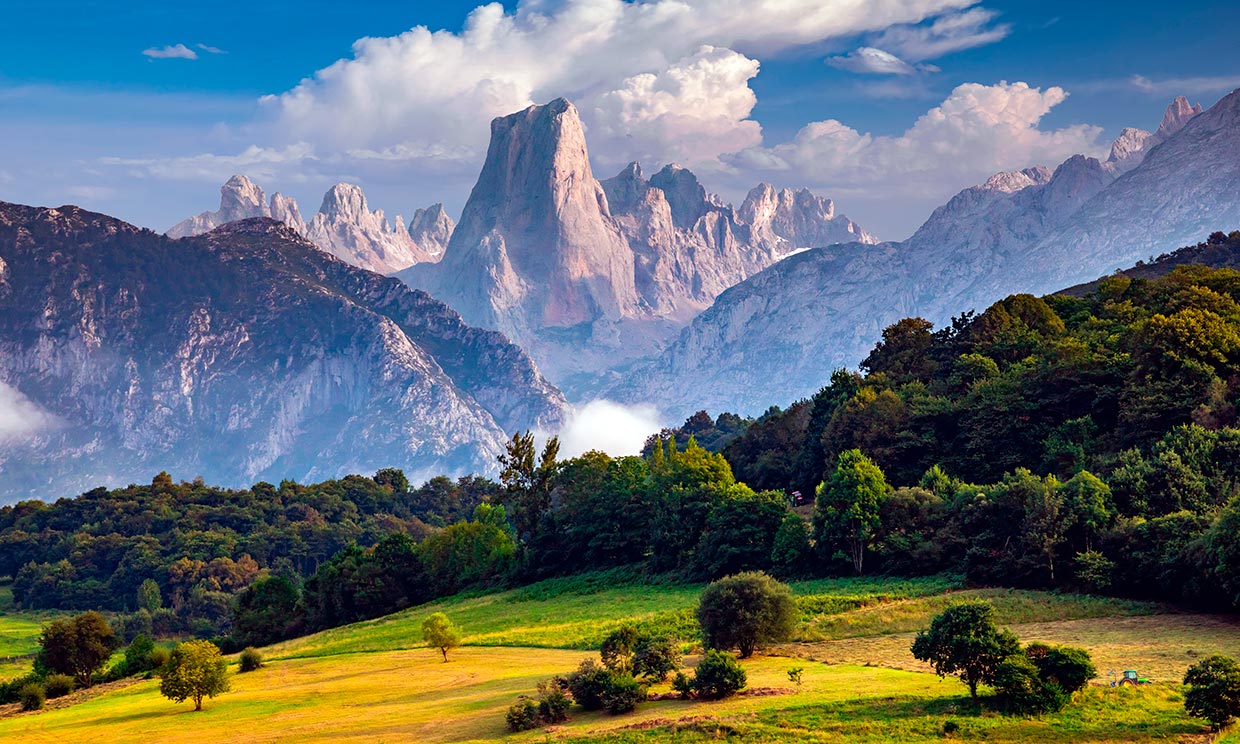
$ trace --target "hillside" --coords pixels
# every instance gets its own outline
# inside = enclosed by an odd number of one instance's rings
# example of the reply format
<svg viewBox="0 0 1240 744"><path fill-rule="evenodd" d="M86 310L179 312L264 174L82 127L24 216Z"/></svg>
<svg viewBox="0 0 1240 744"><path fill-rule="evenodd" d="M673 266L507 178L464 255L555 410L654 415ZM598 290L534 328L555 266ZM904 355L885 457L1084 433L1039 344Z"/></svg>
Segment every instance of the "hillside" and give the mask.
<svg viewBox="0 0 1240 744"><path fill-rule="evenodd" d="M496 333L466 326L452 309L396 281L344 264L269 218L237 221L203 236L174 240L74 206L54 210L0 203L0 381L32 410L27 430L0 445L0 502L42 496L55 498L105 485L145 482L161 470L231 485L267 480L320 478L396 465L424 473L489 471L510 430L558 426L564 415L565 399L541 374L526 354Z"/></svg>
<svg viewBox="0 0 1240 744"><path fill-rule="evenodd" d="M910 658L903 629L923 623L947 599L979 594L942 593L951 582L889 583L878 580L795 584L802 610L802 634L821 626L853 627L829 641L807 639L744 662L752 692L722 702L650 701L633 713L616 716L574 710L567 724L513 736L504 727L504 710L518 695L530 692L537 681L572 669L596 647L600 632L626 621L649 622L693 605L699 586L651 587L613 574L547 582L500 594L455 598L393 616L265 649L268 666L251 674L233 675L234 690L208 702L204 713L191 716L158 695L155 681L141 681L62 709L0 717L0 735L7 741L75 740L84 736L118 742L144 741L197 742L227 738L238 741L300 741L310 737L432 742L540 741L547 735L574 741L706 741L725 731L732 742L849 741L939 741L944 721L957 721L962 738L1001 742L1065 741L1086 742L1176 740L1202 731L1199 723L1184 717L1176 692L1166 685L1130 690L1106 688L1105 672L1069 711L1036 719L976 714L959 682L940 680ZM1159 667L1157 678L1173 678L1192 657L1203 652L1240 652L1240 633L1208 616L1162 614L1161 608L1036 593L989 592L1002 620L1023 638L1057 640L1053 626L1073 627L1072 642L1086 647L1106 665L1114 659L1149 670L1174 638L1179 659ZM443 610L459 620L467 635L448 663L410 637L422 617ZM805 668L802 687L790 686L786 671L797 664Z"/></svg>
<svg viewBox="0 0 1240 744"><path fill-rule="evenodd" d="M1156 279L1167 275L1178 267L1194 265L1215 268L1240 269L1240 231L1234 231L1226 235L1221 232L1212 233L1208 240L1153 257L1149 260L1138 261L1135 265L1111 275L1144 280ZM1109 276L1061 290L1060 294L1076 297L1082 297L1096 291Z"/></svg>

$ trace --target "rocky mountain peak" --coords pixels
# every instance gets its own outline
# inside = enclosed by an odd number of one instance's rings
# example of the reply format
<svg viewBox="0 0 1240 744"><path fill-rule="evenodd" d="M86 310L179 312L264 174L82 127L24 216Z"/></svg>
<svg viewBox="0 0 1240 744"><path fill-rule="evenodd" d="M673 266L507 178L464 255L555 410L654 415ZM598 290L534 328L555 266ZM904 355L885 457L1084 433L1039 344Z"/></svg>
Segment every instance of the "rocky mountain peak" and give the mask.
<svg viewBox="0 0 1240 744"><path fill-rule="evenodd" d="M1203 109L1200 104L1192 105L1185 96L1176 96L1168 106L1156 134L1163 140L1181 129L1191 119L1198 114L1202 113Z"/></svg>
<svg viewBox="0 0 1240 744"><path fill-rule="evenodd" d="M1015 193L1031 186L1046 184L1052 178L1052 171L1044 166L1035 166L1017 171L1001 172L993 175L979 187L984 190L1005 193Z"/></svg>
<svg viewBox="0 0 1240 744"><path fill-rule="evenodd" d="M345 220L358 223L368 218L370 214L365 196L361 187L354 184L344 183L339 183L331 187L325 194L318 212L331 220Z"/></svg>
<svg viewBox="0 0 1240 744"><path fill-rule="evenodd" d="M601 182L608 200L609 210L613 215L631 213L643 199L650 186L649 182L644 178L640 164L635 161L630 163L614 177Z"/></svg>
<svg viewBox="0 0 1240 744"><path fill-rule="evenodd" d="M233 175L220 189L221 198L219 212L224 222L256 216L269 216L269 210L263 190L244 175Z"/></svg>
<svg viewBox="0 0 1240 744"><path fill-rule="evenodd" d="M691 229L711 205L707 192L698 179L691 171L676 164L668 164L650 178L649 185L662 191L670 206L674 223L678 228Z"/></svg>
<svg viewBox="0 0 1240 744"><path fill-rule="evenodd" d="M413 242L428 256L441 257L447 247L456 224L446 212L442 203L437 203L429 207L417 209L408 225L408 231Z"/></svg>

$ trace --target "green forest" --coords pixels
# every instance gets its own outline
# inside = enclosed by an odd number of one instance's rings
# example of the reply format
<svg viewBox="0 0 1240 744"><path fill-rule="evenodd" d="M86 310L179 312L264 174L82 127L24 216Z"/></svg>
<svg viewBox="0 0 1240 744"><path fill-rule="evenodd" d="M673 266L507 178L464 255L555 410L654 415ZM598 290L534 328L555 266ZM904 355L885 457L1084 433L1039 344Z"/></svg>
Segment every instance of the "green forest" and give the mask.
<svg viewBox="0 0 1240 744"><path fill-rule="evenodd" d="M921 318L906 319L887 328L858 371L837 370L819 393L754 419L701 413L651 439L641 456L613 457L596 452L561 460L555 439L540 445L529 433L513 435L498 478L436 478L416 488L396 469L309 485L288 482L231 490L159 475L148 485L96 490L52 503L29 501L0 509L0 574L13 576L13 598L22 608L101 609L116 612L121 635L196 633L235 650L379 615L468 589L523 584L539 579L622 566L670 580L706 580L759 569L783 578L876 574L903 576L955 573L972 585L1069 589L1228 610L1240 607L1240 446L1236 405L1240 374L1240 272L1184 265L1158 278L1108 277L1079 295L1014 295L937 330Z"/></svg>

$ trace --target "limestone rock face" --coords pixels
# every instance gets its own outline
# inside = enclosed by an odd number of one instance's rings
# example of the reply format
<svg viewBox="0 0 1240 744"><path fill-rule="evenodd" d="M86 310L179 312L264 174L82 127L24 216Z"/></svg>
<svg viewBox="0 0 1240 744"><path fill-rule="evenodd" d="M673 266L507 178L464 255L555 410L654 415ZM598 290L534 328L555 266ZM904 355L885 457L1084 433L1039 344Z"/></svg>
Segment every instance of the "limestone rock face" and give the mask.
<svg viewBox="0 0 1240 744"><path fill-rule="evenodd" d="M0 503L20 498L68 496L98 486L142 482L164 469L181 479L201 476L224 485L373 473L378 467L402 467L414 478L441 472L492 472L509 432L527 428L555 430L563 420L566 401L540 374L528 356L497 333L467 326L452 309L392 278L355 268L325 253L285 225L265 217L234 221L201 236L173 239L74 207L43 209L0 203L0 276L8 290L0 289L0 384L15 388L52 423L21 439L0 441Z"/></svg>
<svg viewBox="0 0 1240 744"><path fill-rule="evenodd" d="M1166 139L1136 153L1138 161L1119 177L1112 164L1076 155L1051 172L1043 167L996 175L982 185L962 191L938 210L905 242L874 245L847 244L809 250L776 263L719 295L657 358L636 364L609 392L613 398L632 401L658 401L672 419L702 408L751 414L809 395L826 383L834 367L855 367L879 339L882 328L904 317L922 316L940 327L965 310L981 309L1013 292L1047 293L1095 278L1173 248L1197 242L1213 231L1240 227L1240 94L1237 90L1201 114L1185 100L1174 101L1159 131L1144 140Z"/></svg>
<svg viewBox="0 0 1240 744"><path fill-rule="evenodd" d="M419 224L417 236L413 235L399 215L389 223L382 210L371 211L361 187L353 184L337 184L326 192L319 210L308 223L303 219L296 201L278 192L268 202L262 189L243 175L231 177L221 189L221 204L217 212L206 212L178 223L166 233L171 237L185 237L201 234L233 221L255 217L269 217L284 223L322 249L353 265L380 273L392 273L419 262L434 262L440 258L454 224L439 205L416 211L414 223Z"/></svg>
<svg viewBox="0 0 1240 744"><path fill-rule="evenodd" d="M495 120L486 162L440 264L417 264L398 276L457 308L467 320L506 333L534 355L551 378L575 391L590 386L642 355L657 352L684 324L723 291L797 249L842 240L875 241L858 227L834 212L834 204L807 192L769 192L769 208L750 199L740 212L709 193L691 171L671 163L647 179L636 162L600 183L591 171L584 133L573 104L561 99Z"/></svg>
<svg viewBox="0 0 1240 744"><path fill-rule="evenodd" d="M1178 96L1168 106L1158 129L1152 133L1133 128L1124 128L1113 144L1106 165L1117 176L1127 172L1139 165L1149 151L1169 138L1181 129L1194 117L1203 111L1201 104L1191 104L1185 96Z"/></svg>

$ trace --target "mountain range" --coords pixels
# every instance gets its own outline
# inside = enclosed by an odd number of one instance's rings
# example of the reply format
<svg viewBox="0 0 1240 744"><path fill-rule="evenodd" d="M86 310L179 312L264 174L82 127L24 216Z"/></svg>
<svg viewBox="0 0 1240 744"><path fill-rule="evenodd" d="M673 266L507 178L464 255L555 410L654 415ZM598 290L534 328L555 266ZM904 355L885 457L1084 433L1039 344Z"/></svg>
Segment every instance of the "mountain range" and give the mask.
<svg viewBox="0 0 1240 744"><path fill-rule="evenodd" d="M825 384L834 368L856 366L888 325L903 317L920 316L940 326L969 308L984 307L1012 292L1046 293L1105 274L1175 246L1196 242L1212 231L1240 226L1240 94L1237 90L1205 111L1177 97L1154 134L1125 129L1106 162L1077 155L1052 170L1040 167L998 174L979 186L962 191L934 213L909 240L875 245L850 244L815 248L779 262L725 291L656 358L641 363L609 391L624 401L657 401L672 417L703 408L757 414L773 403L806 396Z"/></svg>
<svg viewBox="0 0 1240 744"><path fill-rule="evenodd" d="M440 259L455 225L441 204L417 209L407 226L399 214L390 223L382 210L371 211L361 187L346 183L337 184L326 192L318 212L306 223L296 201L277 192L268 200L263 190L244 175L235 175L222 186L219 209L186 219L169 229L166 235L176 238L199 235L231 222L248 218L267 217L280 221L322 249L348 263L380 273L391 273L420 262L434 262Z"/></svg>
<svg viewBox="0 0 1240 744"><path fill-rule="evenodd" d="M647 179L635 162L610 179L599 181L592 172L584 131L575 107L563 98L493 120L486 161L440 262L415 264L398 275L412 286L422 288L456 308L468 322L502 331L529 351L551 379L579 398L634 360L658 352L684 325L726 289L801 248L843 241L878 242L850 219L836 214L833 202L804 191L777 191L767 183L756 187L738 210L709 193L690 170L669 164Z"/></svg>
<svg viewBox="0 0 1240 744"><path fill-rule="evenodd" d="M0 384L17 390L43 422L28 438L0 445L0 502L42 494L58 497L107 484L121 485L163 470L232 485L287 478L319 479L395 465L415 474L490 472L510 432L523 429L555 430L563 423L567 402L524 352L500 334L468 326L449 307L398 281L349 265L318 248L295 229L266 216L233 221L199 236L175 239L71 206L53 210L0 203Z"/></svg>

